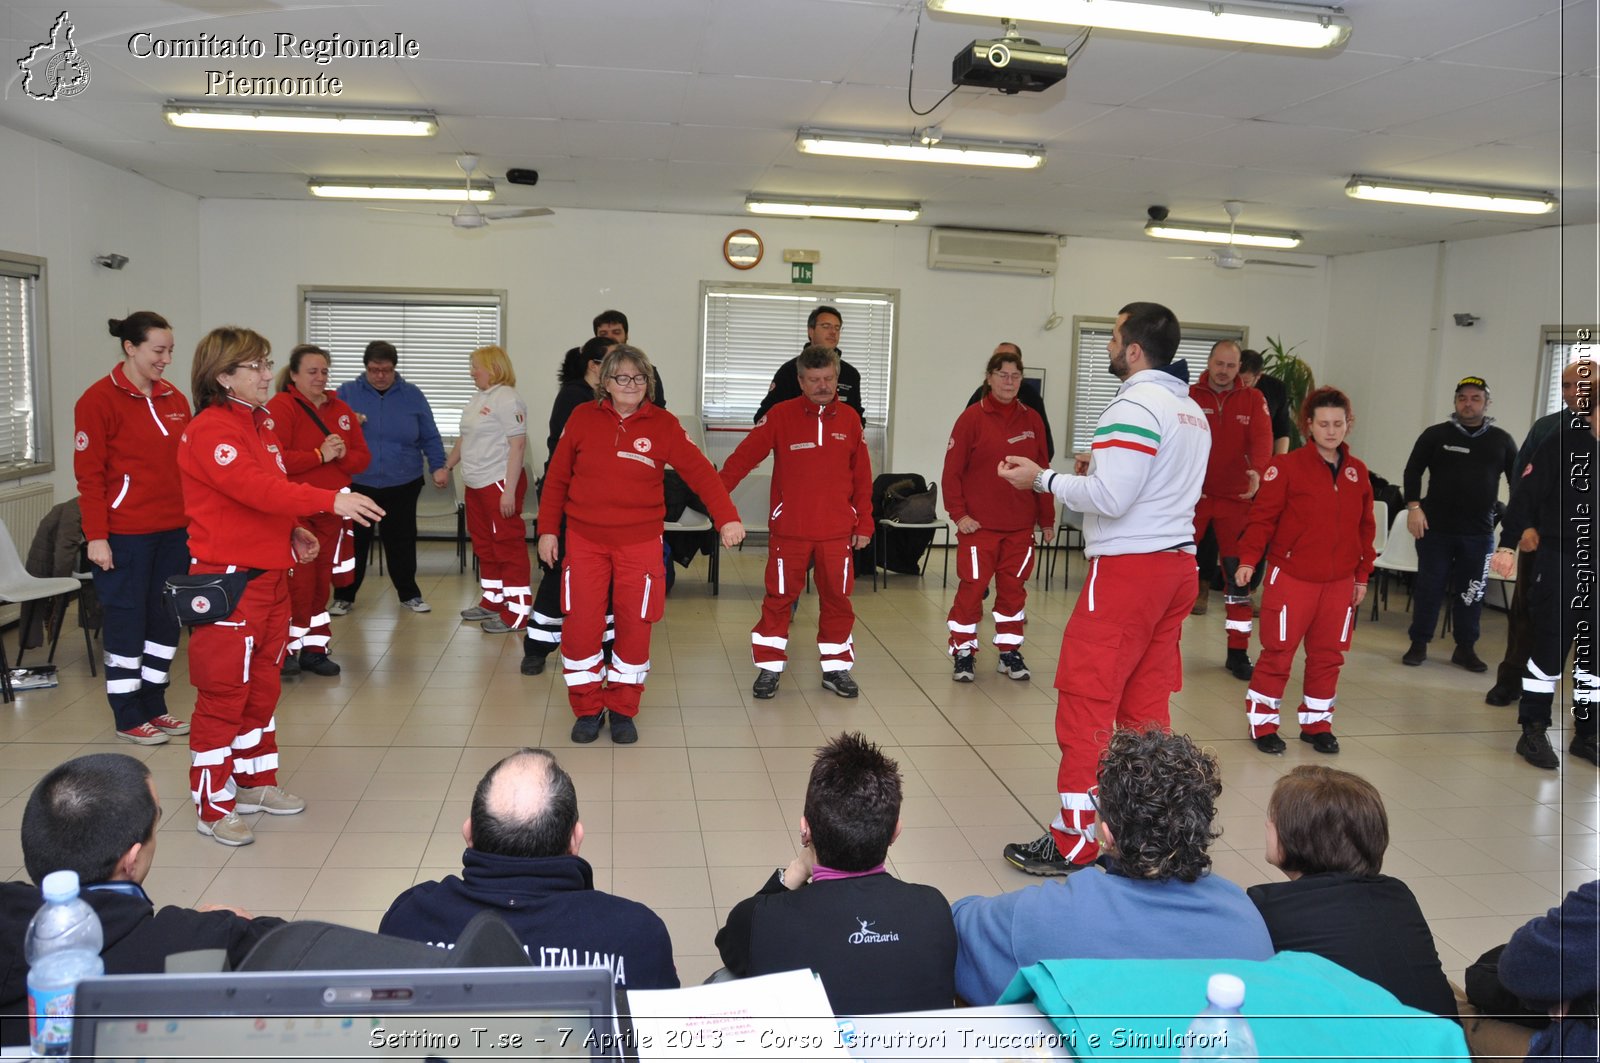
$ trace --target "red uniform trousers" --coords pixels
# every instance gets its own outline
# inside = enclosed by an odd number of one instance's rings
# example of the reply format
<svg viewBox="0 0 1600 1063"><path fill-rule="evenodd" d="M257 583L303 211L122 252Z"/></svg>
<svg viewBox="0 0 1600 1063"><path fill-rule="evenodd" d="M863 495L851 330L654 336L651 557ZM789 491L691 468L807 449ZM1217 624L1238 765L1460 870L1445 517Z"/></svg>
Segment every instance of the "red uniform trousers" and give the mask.
<svg viewBox="0 0 1600 1063"><path fill-rule="evenodd" d="M1313 734L1330 731L1338 677L1352 638L1355 617L1353 576L1327 582L1313 582L1296 579L1277 566L1269 565L1263 588L1261 638L1262 650L1247 692L1246 707L1251 739L1278 731L1280 707L1296 648L1304 641L1305 653L1303 696L1298 715L1301 733Z"/></svg>
<svg viewBox="0 0 1600 1063"><path fill-rule="evenodd" d="M814 566L819 609L818 648L822 672L849 670L854 664L852 633L855 613L850 599L854 583L853 552L849 537L820 541L770 536L765 592L761 613L751 635L753 660L759 669L782 672L788 659L787 646L792 607L804 588L808 566Z"/></svg>
<svg viewBox="0 0 1600 1063"><path fill-rule="evenodd" d="M498 482L482 488L467 488L465 495L467 528L477 557L482 594L478 606L497 612L508 628L521 629L526 627L531 609L531 563L526 538L526 526L520 515L527 486L526 474L521 474L515 492L515 514L508 518L501 515L499 506L504 483Z"/></svg>
<svg viewBox="0 0 1600 1063"><path fill-rule="evenodd" d="M237 608L226 620L192 627L188 644L189 677L197 692L189 737L191 753L191 793L203 821L216 822L234 809L236 787L276 786L278 761L274 715L281 687L280 669L287 639L290 605L286 571L266 571L249 582ZM193 563L191 573L225 572L227 566Z"/></svg>
<svg viewBox="0 0 1600 1063"><path fill-rule="evenodd" d="M1062 807L1050 829L1058 849L1073 864L1091 863L1099 854L1090 788L1096 784L1099 760L1115 728L1137 728L1153 723L1168 728L1170 694L1182 688L1182 670L1179 646L1182 624L1198 594L1197 568L1194 554L1169 551L1152 554L1095 557L1064 635L1055 685L1059 690L1055 729L1062 756L1057 775Z"/></svg>
<svg viewBox="0 0 1600 1063"><path fill-rule="evenodd" d="M992 613L995 630L993 644L1002 653L1018 650L1023 641L1025 620L1026 584L1035 562L1032 530L1002 532L981 529L971 534L957 534L958 589L947 619L949 634L948 650L952 655L976 652L979 642L977 631L984 593L993 577L995 585L995 601Z"/></svg>
<svg viewBox="0 0 1600 1063"><path fill-rule="evenodd" d="M289 591L291 607L287 653L305 652L314 655L328 653L331 633L331 620L327 607L336 555L344 521L335 513L320 513L298 518L297 523L311 531L316 536L319 546L318 558L308 563L299 563L289 570Z"/></svg>
<svg viewBox="0 0 1600 1063"><path fill-rule="evenodd" d="M1240 588L1233 579L1234 570L1240 562L1240 542L1248 521L1250 502L1245 500L1201 496L1196 509L1195 520L1195 542L1201 542L1208 527L1214 527L1224 578L1225 626L1228 650L1248 650L1253 623L1253 612L1248 588ZM1253 564L1257 559L1247 559Z"/></svg>
<svg viewBox="0 0 1600 1063"><path fill-rule="evenodd" d="M606 709L623 716L636 717L650 666L651 629L664 613L665 577L661 536L620 546L596 543L568 527L562 572L562 608L566 616L561 631L562 666L570 704L576 716L593 716ZM606 632L608 595L614 617L615 638L608 669L601 647Z"/></svg>

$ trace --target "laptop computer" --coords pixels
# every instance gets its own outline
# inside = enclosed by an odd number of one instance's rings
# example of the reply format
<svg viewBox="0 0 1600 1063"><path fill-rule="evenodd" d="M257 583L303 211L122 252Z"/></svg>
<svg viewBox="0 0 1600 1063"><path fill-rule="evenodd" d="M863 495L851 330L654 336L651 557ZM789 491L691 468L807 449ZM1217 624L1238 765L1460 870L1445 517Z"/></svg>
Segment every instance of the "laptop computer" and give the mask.
<svg viewBox="0 0 1600 1063"><path fill-rule="evenodd" d="M78 988L71 1052L74 1057L149 1063L160 1060L315 1059L409 1058L443 1061L527 1057L627 1060L630 1025L615 996L611 971L600 968L504 968L128 975L85 980Z"/></svg>

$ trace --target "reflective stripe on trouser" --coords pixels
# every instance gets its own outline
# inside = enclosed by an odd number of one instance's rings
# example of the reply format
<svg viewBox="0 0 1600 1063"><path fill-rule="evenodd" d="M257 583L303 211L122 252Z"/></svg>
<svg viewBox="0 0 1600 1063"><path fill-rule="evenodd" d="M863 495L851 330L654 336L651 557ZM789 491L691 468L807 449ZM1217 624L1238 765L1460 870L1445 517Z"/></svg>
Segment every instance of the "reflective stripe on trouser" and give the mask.
<svg viewBox="0 0 1600 1063"><path fill-rule="evenodd" d="M1169 696L1181 687L1182 674L1179 643L1183 623L1195 601L1198 585L1194 554L1165 553L1096 557L1065 631L1054 685L1058 688L1056 735L1062 755L1058 770L1058 789L1063 803L1051 827L1056 846L1075 863L1090 863L1099 853L1086 796L1096 781L1099 758L1115 727L1169 726Z"/></svg>
<svg viewBox="0 0 1600 1063"><path fill-rule="evenodd" d="M1197 505L1195 516L1195 541L1200 542L1208 527L1214 531L1224 578L1225 626L1228 650L1248 650L1252 626L1252 611L1248 593L1240 594L1232 576L1240 561L1239 541L1247 525L1250 502L1202 496Z"/></svg>
<svg viewBox="0 0 1600 1063"><path fill-rule="evenodd" d="M782 671L787 660L787 644L791 619L791 608L803 591L808 567L813 569L819 609L817 640L822 671L848 670L854 663L852 635L854 614L850 597L854 582L853 553L848 539L816 541L773 535L769 540L765 582L766 592L758 620L752 631L752 655L755 665L765 670Z"/></svg>
<svg viewBox="0 0 1600 1063"><path fill-rule="evenodd" d="M1353 605L1354 576L1322 583L1299 580L1270 562L1263 586L1260 639L1263 648L1255 666L1245 704L1252 739L1278 729L1277 708L1286 688L1296 648L1305 643L1304 699L1298 713L1301 732L1313 734L1330 731L1338 678L1353 632L1355 613ZM1274 707L1270 724L1257 718L1266 702Z"/></svg>
<svg viewBox="0 0 1600 1063"><path fill-rule="evenodd" d="M526 632L527 644L525 652L545 657L556 649L561 640L563 617L561 604L562 564L565 554L565 532L564 524L558 540L559 546L557 565L552 568L540 564L542 575L533 595L532 610ZM609 647L614 640L614 617L608 612L603 643Z"/></svg>
<svg viewBox="0 0 1600 1063"><path fill-rule="evenodd" d="M1533 626L1531 654L1525 665L1518 719L1521 724L1547 728L1554 724L1553 706L1564 675L1570 675L1570 697L1574 731L1580 735L1596 734L1600 704L1600 668L1596 650L1594 596L1578 590L1580 583L1593 585L1593 561L1586 559L1581 566L1573 553L1563 553L1559 544L1542 545L1536 554L1528 607ZM1569 651L1574 654L1570 673L1566 673L1566 662Z"/></svg>
<svg viewBox="0 0 1600 1063"><path fill-rule="evenodd" d="M1032 531L996 531L980 529L972 534L958 534L957 569L960 583L946 621L950 632L946 651L952 654L975 651L979 643L977 628L982 612L983 596L992 579L996 588L992 615L995 627L994 644L1002 652L1014 651L1022 644L1025 621L1026 581L1032 572L1034 563Z"/></svg>
<svg viewBox="0 0 1600 1063"><path fill-rule="evenodd" d="M289 572L289 592L291 612L287 653L306 651L315 654L327 654L330 642L331 620L326 608L331 588L335 555L342 532L343 520L334 513L319 513L298 518L296 523L315 534L319 548L317 557L309 563L297 563Z"/></svg>
<svg viewBox="0 0 1600 1063"><path fill-rule="evenodd" d="M130 730L167 712L165 694L181 628L163 603L162 593L167 577L188 571L187 531L176 530L138 535L108 535L114 567L108 571L92 566L95 589L103 611L102 634L106 672L106 692L117 730Z"/></svg>
<svg viewBox="0 0 1600 1063"><path fill-rule="evenodd" d="M191 752L190 788L203 820L216 821L233 809L234 788L276 785L277 757L274 713L281 687L280 670L286 642L290 606L285 572L269 570L249 582L237 609L228 620L192 628L188 647L189 677L198 692L188 740ZM195 572L218 572L224 566L194 565Z"/></svg>
<svg viewBox="0 0 1600 1063"><path fill-rule="evenodd" d="M520 515L527 487L527 475L521 474L514 492L514 515L507 518L500 514L501 483L466 490L466 515L468 529L477 558L483 594L478 605L496 612L507 626L519 629L526 627L531 609L531 562L526 536L526 526Z"/></svg>
<svg viewBox="0 0 1600 1063"><path fill-rule="evenodd" d="M636 716L649 670L651 629L663 614L665 597L662 542L659 536L637 543L614 547L585 539L568 528L562 578L564 619L561 650L563 670L569 701L576 716L594 715L605 709L624 716ZM611 668L603 670L602 639L605 629L608 591L614 608L616 640L613 646Z"/></svg>

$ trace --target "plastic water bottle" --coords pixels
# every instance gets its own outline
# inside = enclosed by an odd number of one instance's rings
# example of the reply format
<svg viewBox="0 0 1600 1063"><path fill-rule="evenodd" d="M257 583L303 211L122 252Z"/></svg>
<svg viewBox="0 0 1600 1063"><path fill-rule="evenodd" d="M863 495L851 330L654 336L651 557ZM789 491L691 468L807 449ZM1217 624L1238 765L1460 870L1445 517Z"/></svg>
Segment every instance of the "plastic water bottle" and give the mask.
<svg viewBox="0 0 1600 1063"><path fill-rule="evenodd" d="M1211 976L1207 984L1207 1007L1191 1022L1181 1057L1186 1060L1221 1059L1257 1059L1257 1049L1251 1028L1240 1012L1245 996L1245 984L1235 975L1219 973Z"/></svg>
<svg viewBox="0 0 1600 1063"><path fill-rule="evenodd" d="M35 1057L65 1056L69 1053L76 989L81 980L101 976L105 969L100 954L103 944L103 930L96 911L80 896L79 876L75 871L61 870L46 875L41 886L45 903L32 918L26 933L25 952L29 967L27 976L31 1046Z"/></svg>

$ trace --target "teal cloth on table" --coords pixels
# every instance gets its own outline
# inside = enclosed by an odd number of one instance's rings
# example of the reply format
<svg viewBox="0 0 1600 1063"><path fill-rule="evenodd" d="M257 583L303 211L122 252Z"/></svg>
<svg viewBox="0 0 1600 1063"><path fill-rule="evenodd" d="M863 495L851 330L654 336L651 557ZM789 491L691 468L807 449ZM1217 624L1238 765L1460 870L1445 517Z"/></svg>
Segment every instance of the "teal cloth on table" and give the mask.
<svg viewBox="0 0 1600 1063"><path fill-rule="evenodd" d="M1079 1058L1178 1058L1189 1023L1206 1005L1206 983L1211 974L1228 973L1240 977L1247 987L1242 1013L1251 1026L1260 1059L1376 1060L1469 1059L1468 1049L1459 1024L1404 1006L1388 991L1317 955L1283 951L1267 961L1223 960L1047 960L1021 970L997 1003L1033 1002L1059 1028L1065 1048Z"/></svg>

